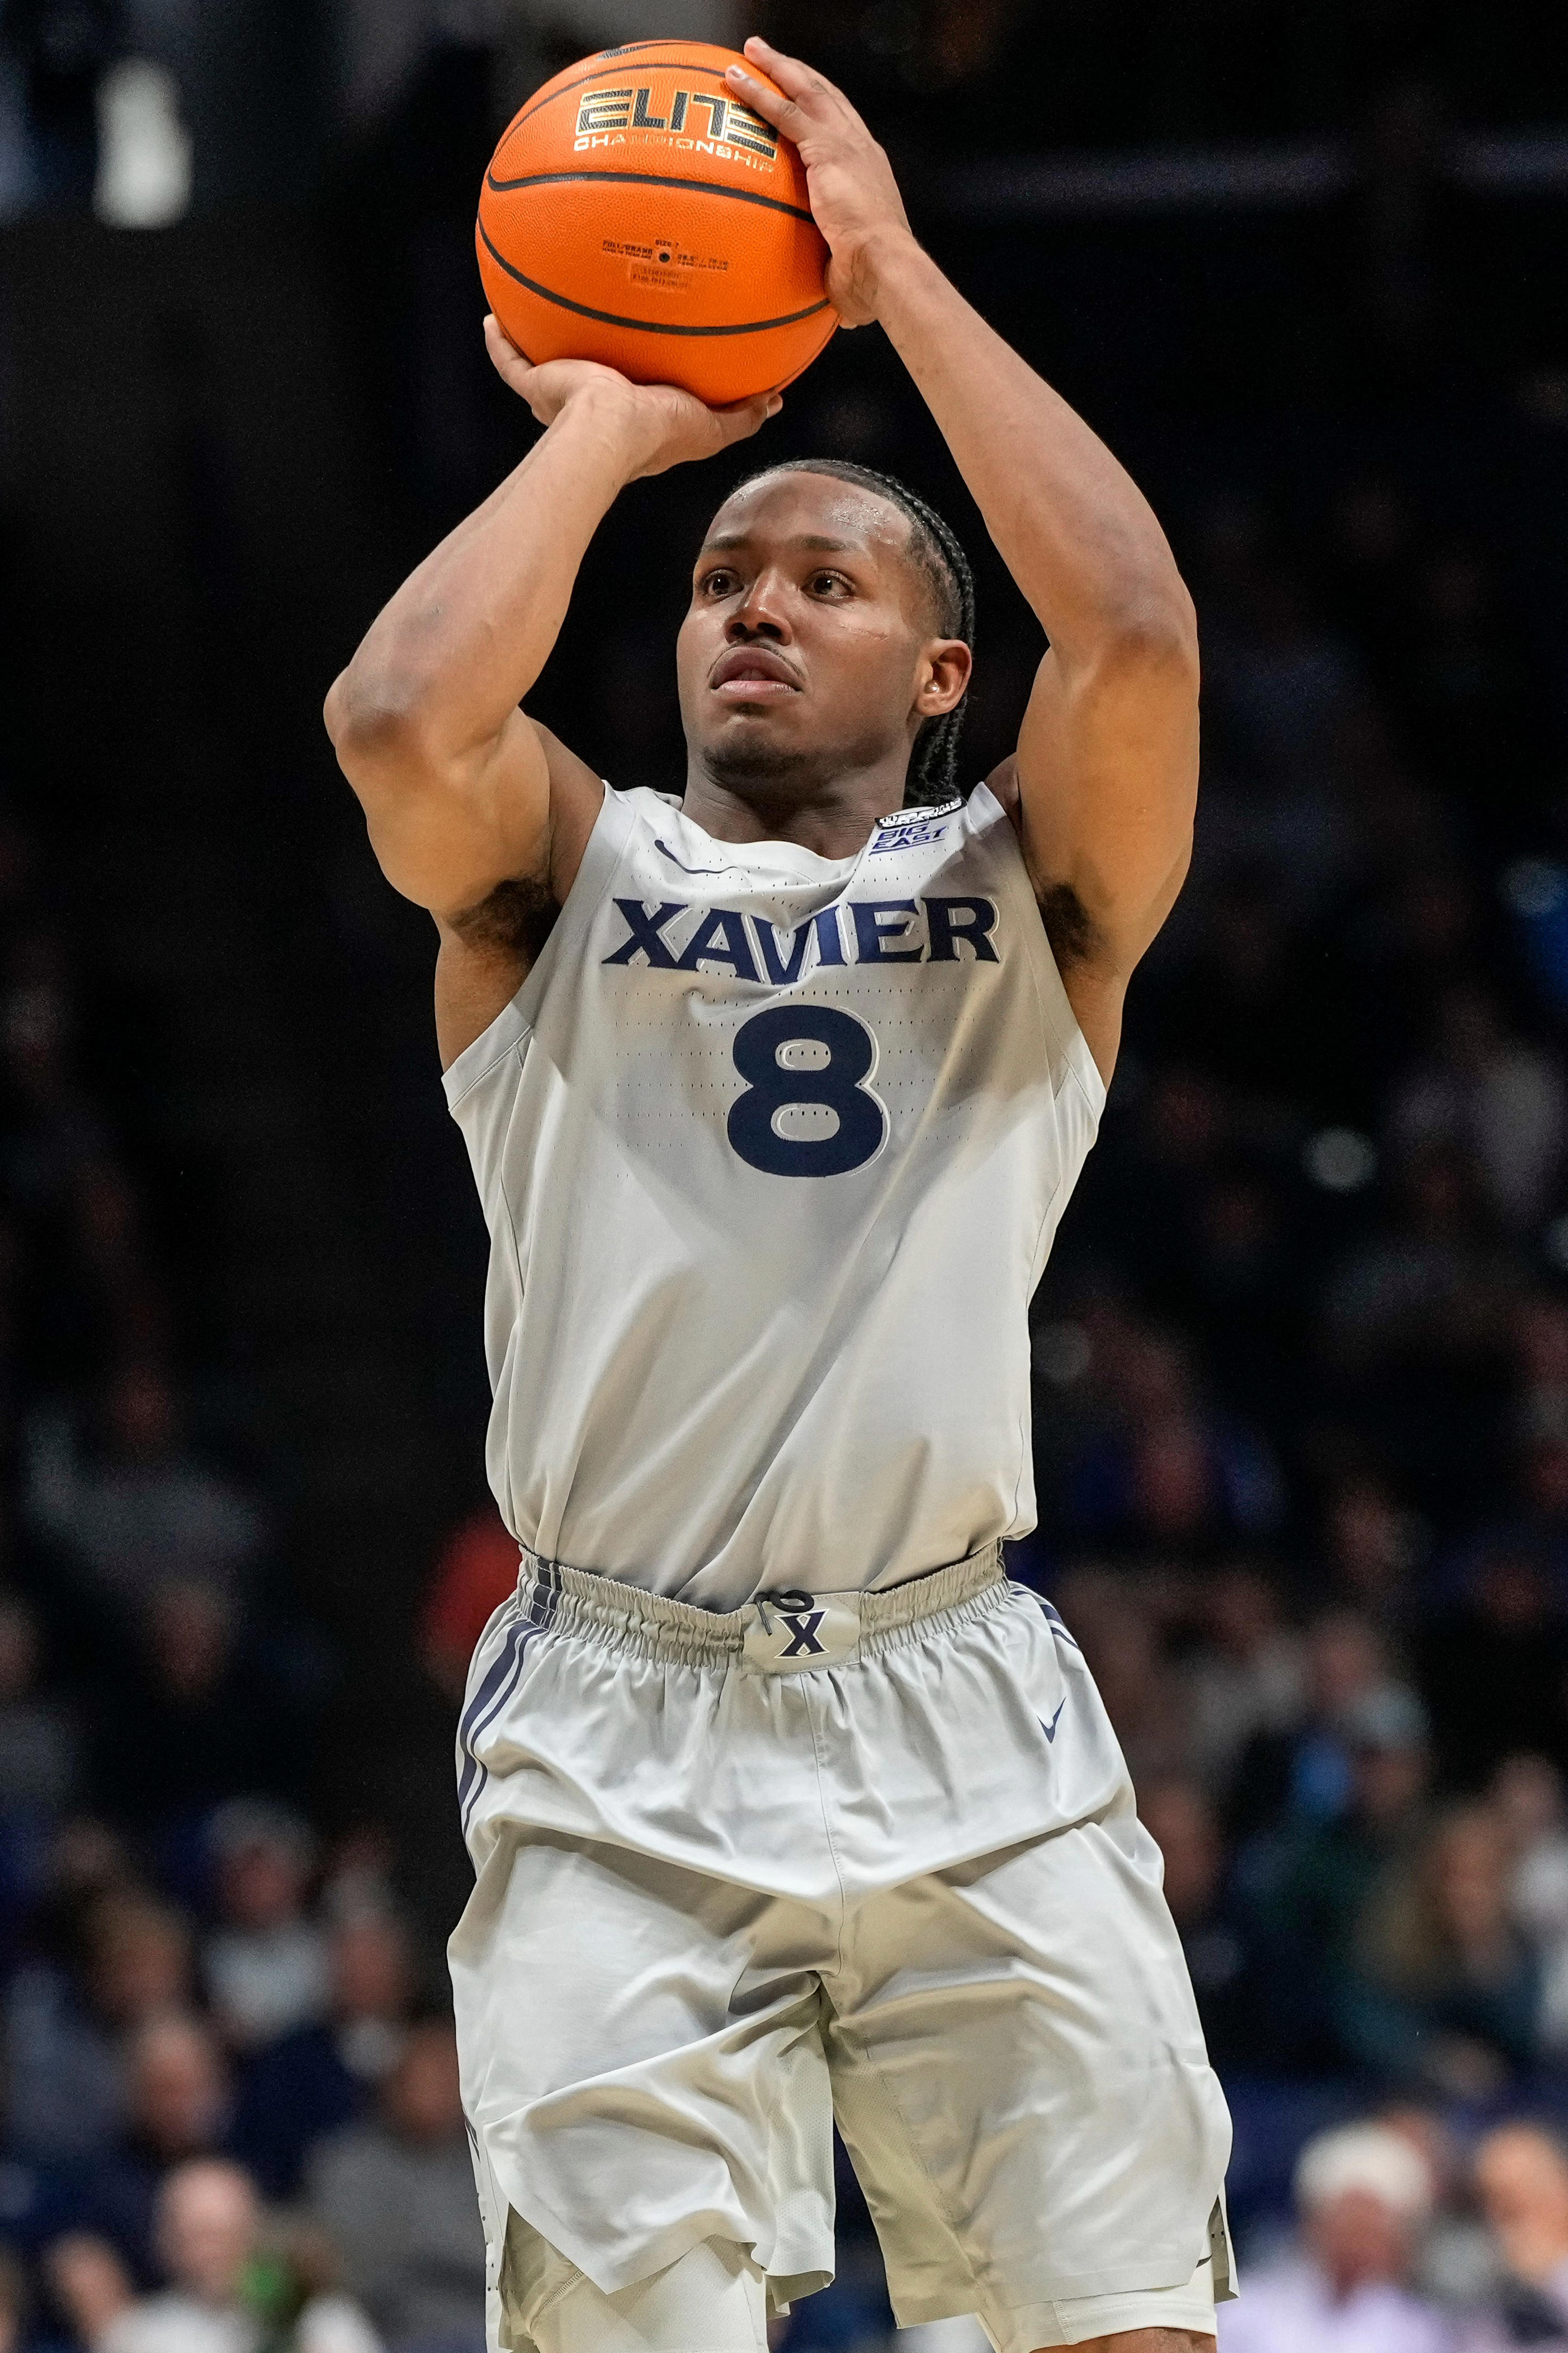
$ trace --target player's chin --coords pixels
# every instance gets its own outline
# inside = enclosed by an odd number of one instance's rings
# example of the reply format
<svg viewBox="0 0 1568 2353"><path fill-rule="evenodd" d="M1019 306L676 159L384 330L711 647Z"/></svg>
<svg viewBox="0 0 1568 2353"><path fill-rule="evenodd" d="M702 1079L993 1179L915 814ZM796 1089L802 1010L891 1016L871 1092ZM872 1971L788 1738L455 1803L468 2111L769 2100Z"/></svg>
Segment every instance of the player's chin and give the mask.
<svg viewBox="0 0 1568 2353"><path fill-rule="evenodd" d="M799 742L803 732L809 732L809 717L804 707L805 697L796 694L787 698L721 703L709 714L707 732L711 740L720 743L738 738L777 740L780 744Z"/></svg>

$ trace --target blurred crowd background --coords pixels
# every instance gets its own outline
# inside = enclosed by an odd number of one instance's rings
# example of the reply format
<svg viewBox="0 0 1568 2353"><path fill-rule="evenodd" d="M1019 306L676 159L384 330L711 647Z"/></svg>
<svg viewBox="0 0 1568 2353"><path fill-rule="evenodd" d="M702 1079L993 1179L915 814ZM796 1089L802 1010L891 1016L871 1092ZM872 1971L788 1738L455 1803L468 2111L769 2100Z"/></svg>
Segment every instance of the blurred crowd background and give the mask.
<svg viewBox="0 0 1568 2353"><path fill-rule="evenodd" d="M1127 1750L1237 2126L1230 2208L1251 2292L1221 2327L1227 2353L1475 2353L1568 2343L1568 51L1551 11L1458 0L801 0L758 6L609 0L6 0L0 15L0 2352L479 2353L483 2274L440 1957L468 1878L450 1800L450 1738L468 1649L516 1564L482 1490L481 1226L435 1074L427 924L382 887L318 724L322 691L396 579L527 448L531 428L484 365L470 224L479 172L506 116L543 75L613 37L767 32L840 79L889 145L920 231L968 294L1105 432L1153 496L1198 600L1205 659L1205 778L1193 881L1139 982L1103 1130L1036 1306L1037 1533L1014 1557L1084 1642ZM616 784L679 785L671 650L686 554L749 451L629 491L594 549L539 712ZM981 576L971 774L1009 750L1038 643L942 450L877 332L842 335L789 397L765 448L827 450L899 470L951 514ZM785 2325L792 2353L880 2348L892 2328L867 2217L845 2170L840 2281Z"/></svg>

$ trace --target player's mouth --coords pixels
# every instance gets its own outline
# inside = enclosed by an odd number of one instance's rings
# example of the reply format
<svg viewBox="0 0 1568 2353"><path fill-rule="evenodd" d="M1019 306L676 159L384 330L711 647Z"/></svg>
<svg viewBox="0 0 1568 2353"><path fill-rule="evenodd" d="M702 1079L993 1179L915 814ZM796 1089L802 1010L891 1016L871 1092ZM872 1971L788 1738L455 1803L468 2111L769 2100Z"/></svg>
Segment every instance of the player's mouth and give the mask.
<svg viewBox="0 0 1568 2353"><path fill-rule="evenodd" d="M784 659L772 650L755 648L732 648L721 657L710 674L710 689L725 700L735 703L779 701L801 691L801 682Z"/></svg>

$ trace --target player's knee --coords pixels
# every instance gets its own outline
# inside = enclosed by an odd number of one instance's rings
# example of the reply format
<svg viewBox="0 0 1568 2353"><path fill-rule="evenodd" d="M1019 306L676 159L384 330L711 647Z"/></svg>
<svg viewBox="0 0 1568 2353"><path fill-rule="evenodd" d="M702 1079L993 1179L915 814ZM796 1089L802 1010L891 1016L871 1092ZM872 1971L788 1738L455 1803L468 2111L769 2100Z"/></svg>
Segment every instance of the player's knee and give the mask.
<svg viewBox="0 0 1568 2353"><path fill-rule="evenodd" d="M509 2225L501 2295L514 2344L521 2338L542 2353L766 2353L765 2280L746 2251L731 2242L705 2240L668 2267L619 2291L605 2293L514 2214Z"/></svg>

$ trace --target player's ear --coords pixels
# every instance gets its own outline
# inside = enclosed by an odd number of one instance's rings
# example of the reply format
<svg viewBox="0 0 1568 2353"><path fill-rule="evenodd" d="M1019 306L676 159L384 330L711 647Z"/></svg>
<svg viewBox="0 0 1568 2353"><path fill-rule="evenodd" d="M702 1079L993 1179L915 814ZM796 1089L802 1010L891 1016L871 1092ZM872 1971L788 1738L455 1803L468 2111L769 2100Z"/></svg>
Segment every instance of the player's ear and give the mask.
<svg viewBox="0 0 1568 2353"><path fill-rule="evenodd" d="M922 719L939 716L955 707L967 689L973 667L973 655L967 644L958 638L931 640L923 649L921 677L915 702L916 711Z"/></svg>

